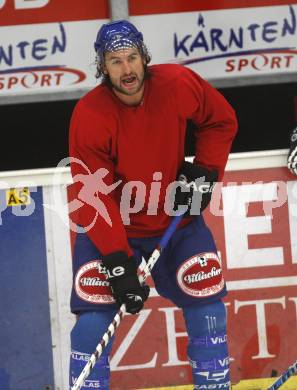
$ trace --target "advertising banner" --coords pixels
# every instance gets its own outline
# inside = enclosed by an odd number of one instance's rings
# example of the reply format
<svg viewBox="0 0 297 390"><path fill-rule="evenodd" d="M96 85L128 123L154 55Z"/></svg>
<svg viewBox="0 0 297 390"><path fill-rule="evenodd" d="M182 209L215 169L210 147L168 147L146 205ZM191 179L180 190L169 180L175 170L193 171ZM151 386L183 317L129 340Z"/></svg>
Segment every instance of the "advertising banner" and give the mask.
<svg viewBox="0 0 297 390"><path fill-rule="evenodd" d="M228 332L231 361L232 382L236 383L243 379L268 377L281 374L296 360L295 345L297 338L297 190L297 182L286 168L275 168L226 172L220 203L213 202L205 218L214 235L223 263L229 293L224 300L228 311ZM113 388L119 390L124 383L126 389L191 384L191 370L186 356L187 339L181 311L155 294L150 299L144 310L137 319L129 315L119 330L116 346L112 361L113 373ZM223 369L226 362L222 362ZM133 371L133 375L128 374Z"/></svg>
<svg viewBox="0 0 297 390"><path fill-rule="evenodd" d="M191 68L207 79L213 80L248 76L279 75L285 73L295 73L297 65L297 48L296 44L297 32L297 7L295 1L286 5L269 6L264 2L265 6L261 6L261 2L249 2L255 6L247 8L228 8L229 2L218 2L227 6L223 9L218 9L214 6L214 2L210 2L210 8L206 7L206 2L202 2L202 10L194 8L194 2L190 3L193 9L180 5L181 12L155 14L151 8L152 14L132 16L131 20L143 31L146 42L152 54L153 62L169 62L182 64ZM138 8L135 3L135 13ZM164 7L159 7L165 11ZM144 4L142 10L144 13Z"/></svg>
<svg viewBox="0 0 297 390"><path fill-rule="evenodd" d="M223 264L224 274L229 292L224 300L228 314L228 338L230 350L232 382L236 383L243 379L272 377L279 375L297 360L295 349L297 334L297 179L284 167L234 170L226 172L222 186L218 185L209 209L205 213L205 218L213 233ZM0 325L1 348L0 353L0 388L8 390L33 390L48 389L63 390L67 388L69 351L69 333L76 319L69 311L69 301L71 285L71 245L69 226L66 184L70 183L70 177L57 184L57 173L54 179L46 185L39 186L29 177L12 186L8 183L5 188L5 177L1 180L0 201L0 260L1 264L0 285L1 318ZM187 337L181 311L165 299L159 297L150 279L151 295L143 310L136 316L126 315L118 329L111 360L112 390L127 390L188 385L192 383L190 366L187 361ZM222 371L228 361L221 361Z"/></svg>
<svg viewBox="0 0 297 390"><path fill-rule="evenodd" d="M44 217L42 203L42 188L32 187L25 187L17 190L0 190L0 197L0 297L0 307L1 311L0 326L0 388L6 390L45 389L47 385L54 385L54 375L52 353L51 318L50 317L46 246L44 230Z"/></svg>
<svg viewBox="0 0 297 390"><path fill-rule="evenodd" d="M296 39L297 35L297 1L286 2L273 0L253 1L201 1L197 6L197 1L161 0L151 2L144 0L139 1L131 0L129 4L130 19L144 34L145 41L152 55L153 63L179 63L191 68L205 78L212 80L233 80L243 77L253 77L292 75L296 73L297 59ZM69 0L60 1L56 0L16 0L10 1L0 0L0 96L67 92L90 89L97 85L95 58L93 44L99 27L110 18L107 0L90 0L74 3Z"/></svg>
<svg viewBox="0 0 297 390"><path fill-rule="evenodd" d="M142 0L129 0L129 12L131 16L141 15L162 14L189 12L212 10L218 10L235 9L248 8L263 7L280 6L297 3L295 1L289 2L286 0L199 0L199 6L196 0L187 0L186 2L183 0L156 0L152 1Z"/></svg>
<svg viewBox="0 0 297 390"><path fill-rule="evenodd" d="M69 0L63 0L63 6L59 0L17 0L8 2L1 0L0 8L0 95L45 92L53 92L92 87L96 86L96 78L95 53L93 45L97 32L103 22L108 21L108 0L87 0L83 2L73 2Z"/></svg>

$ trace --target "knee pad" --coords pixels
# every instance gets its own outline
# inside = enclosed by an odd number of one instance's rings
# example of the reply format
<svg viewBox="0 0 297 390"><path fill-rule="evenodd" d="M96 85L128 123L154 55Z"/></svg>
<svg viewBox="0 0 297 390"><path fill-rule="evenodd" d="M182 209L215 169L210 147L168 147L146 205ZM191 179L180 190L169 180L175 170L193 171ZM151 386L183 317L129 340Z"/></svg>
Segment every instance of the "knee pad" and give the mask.
<svg viewBox="0 0 297 390"><path fill-rule="evenodd" d="M183 309L189 339L188 346L188 355L190 364L192 369L194 385L194 389L230 389L229 357L226 330L226 310L224 305L220 300L212 303L201 306L195 305L190 306Z"/></svg>
<svg viewBox="0 0 297 390"><path fill-rule="evenodd" d="M91 355L95 350L103 335L112 321L116 311L112 310L113 311L95 312L87 312L81 314L71 332L71 349L69 382L71 388L82 371L89 359ZM99 388L103 390L108 390L110 377L109 357L114 337L113 337L104 349L101 356L96 363L85 384L81 389Z"/></svg>
<svg viewBox="0 0 297 390"><path fill-rule="evenodd" d="M103 335L112 321L117 311L111 310L113 311L91 312L86 312L81 314L78 319L71 332L71 348L76 351L80 351L85 353L92 354L100 341ZM111 348L113 341L113 337L105 348L103 352L105 355L110 353Z"/></svg>

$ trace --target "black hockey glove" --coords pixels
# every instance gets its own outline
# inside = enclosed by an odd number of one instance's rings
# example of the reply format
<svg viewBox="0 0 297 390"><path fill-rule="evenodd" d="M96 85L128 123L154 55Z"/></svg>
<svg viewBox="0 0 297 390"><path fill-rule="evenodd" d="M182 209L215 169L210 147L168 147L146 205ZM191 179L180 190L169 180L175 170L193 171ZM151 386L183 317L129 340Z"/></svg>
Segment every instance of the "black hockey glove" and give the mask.
<svg viewBox="0 0 297 390"><path fill-rule="evenodd" d="M290 147L287 160L287 164L288 168L293 174L297 175L297 126L292 132L290 136Z"/></svg>
<svg viewBox="0 0 297 390"><path fill-rule="evenodd" d="M128 313L135 314L139 312L142 308L149 295L149 287L146 285L141 285L137 275L137 266L134 257L129 258L125 252L118 251L120 252L114 252L103 257L103 264L106 270L106 273L115 299L119 307L124 303L126 306L126 310Z"/></svg>
<svg viewBox="0 0 297 390"><path fill-rule="evenodd" d="M186 217L197 215L200 215L203 210L207 207L211 199L213 187L218 178L218 174L216 170L209 171L209 170L201 166L190 163L191 162L184 161L180 170L177 178L179 185L176 190L174 205L174 210L177 210L178 206L183 205L188 205L188 209L184 215Z"/></svg>

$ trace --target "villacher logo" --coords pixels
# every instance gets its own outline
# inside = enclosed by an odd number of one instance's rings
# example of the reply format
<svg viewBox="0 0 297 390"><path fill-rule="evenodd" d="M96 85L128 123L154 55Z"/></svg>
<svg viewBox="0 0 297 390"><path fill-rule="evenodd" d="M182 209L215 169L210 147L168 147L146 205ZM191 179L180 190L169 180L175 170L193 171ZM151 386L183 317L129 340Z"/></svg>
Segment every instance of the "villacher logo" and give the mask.
<svg viewBox="0 0 297 390"><path fill-rule="evenodd" d="M115 302L111 292L111 289L105 273L101 266L101 260L93 260L80 267L76 274L74 284L75 290L79 298L90 303L99 304L109 304Z"/></svg>
<svg viewBox="0 0 297 390"><path fill-rule="evenodd" d="M177 281L180 288L188 295L199 298L211 296L223 290L225 283L222 274L221 261L216 253L212 252L208 252L204 253L201 253L190 258L184 261L177 272Z"/></svg>

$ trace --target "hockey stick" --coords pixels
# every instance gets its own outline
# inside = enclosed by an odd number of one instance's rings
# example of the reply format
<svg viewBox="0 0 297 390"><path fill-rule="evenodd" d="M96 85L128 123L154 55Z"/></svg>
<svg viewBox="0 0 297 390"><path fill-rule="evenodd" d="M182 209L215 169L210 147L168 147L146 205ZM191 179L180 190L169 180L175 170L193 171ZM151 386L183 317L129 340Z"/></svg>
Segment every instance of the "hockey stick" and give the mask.
<svg viewBox="0 0 297 390"><path fill-rule="evenodd" d="M91 356L81 373L77 379L71 390L80 390L84 383L84 382L90 374L96 362L101 355L104 349L114 334L120 323L123 317L126 312L126 305L123 303L97 346L95 352ZM139 277L141 283L145 281L149 274L151 270L160 256L162 251L166 246L176 229L183 216L184 215L178 215L180 216L175 216L161 239L157 247L153 252Z"/></svg>
<svg viewBox="0 0 297 390"><path fill-rule="evenodd" d="M297 360L293 365L289 367L287 371L282 374L280 378L278 378L276 382L270 386L267 390L276 390L280 388L291 376L297 373Z"/></svg>

